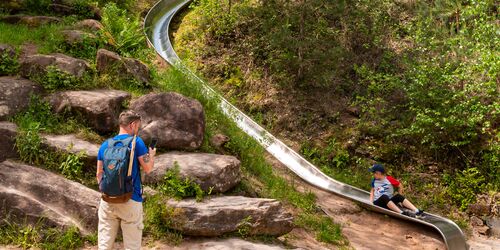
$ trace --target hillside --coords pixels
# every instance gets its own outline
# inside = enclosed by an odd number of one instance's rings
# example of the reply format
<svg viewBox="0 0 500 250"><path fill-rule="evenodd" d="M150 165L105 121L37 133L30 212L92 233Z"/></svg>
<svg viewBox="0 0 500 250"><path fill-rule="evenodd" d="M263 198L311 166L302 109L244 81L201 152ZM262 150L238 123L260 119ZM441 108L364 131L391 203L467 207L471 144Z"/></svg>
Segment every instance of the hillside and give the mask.
<svg viewBox="0 0 500 250"><path fill-rule="evenodd" d="M487 212L479 216L499 216L494 208L500 185L500 135L498 130L500 119L499 37L498 8L494 1L339 1L223 1L201 0L193 3L178 20L178 29L172 34L177 51L190 67L200 73L231 101L328 174L339 180L365 189L369 188L370 176L366 169L373 163L379 162L391 169L391 174L403 179L408 196L426 209L452 218L465 228L469 220L477 215L476 207L487 206Z"/></svg>

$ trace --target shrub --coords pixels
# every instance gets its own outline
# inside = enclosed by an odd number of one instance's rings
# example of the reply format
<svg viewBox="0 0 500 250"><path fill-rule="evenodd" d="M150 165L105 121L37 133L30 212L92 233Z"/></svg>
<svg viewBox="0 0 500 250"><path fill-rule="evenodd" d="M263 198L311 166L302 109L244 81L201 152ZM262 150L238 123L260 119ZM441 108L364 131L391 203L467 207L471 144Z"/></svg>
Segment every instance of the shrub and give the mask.
<svg viewBox="0 0 500 250"><path fill-rule="evenodd" d="M195 196L197 201L201 201L205 193L204 192L199 185L188 178L184 178L180 177L179 172L179 167L176 161L174 167L174 168L168 171L164 176L163 183L159 185L159 189L162 193L177 199L181 199L187 197L191 197Z"/></svg>
<svg viewBox="0 0 500 250"><path fill-rule="evenodd" d="M453 178L450 174L443 175L444 182L448 184L447 192L450 196L457 204L459 207L459 209L463 211L467 209L469 204L475 203L477 194L484 192L486 187L485 178L477 168L468 168L455 174Z"/></svg>
<svg viewBox="0 0 500 250"><path fill-rule="evenodd" d="M64 154L66 155L66 159L60 164L59 169L62 174L66 177L73 180L78 178L82 176L83 163L82 158L84 158L86 154L86 153L82 151L77 154Z"/></svg>
<svg viewBox="0 0 500 250"><path fill-rule="evenodd" d="M145 38L142 32L141 25L138 16L133 16L125 10L120 9L115 3L109 3L103 8L102 23L104 28L100 33L104 41L116 49L122 56L133 56L144 46Z"/></svg>

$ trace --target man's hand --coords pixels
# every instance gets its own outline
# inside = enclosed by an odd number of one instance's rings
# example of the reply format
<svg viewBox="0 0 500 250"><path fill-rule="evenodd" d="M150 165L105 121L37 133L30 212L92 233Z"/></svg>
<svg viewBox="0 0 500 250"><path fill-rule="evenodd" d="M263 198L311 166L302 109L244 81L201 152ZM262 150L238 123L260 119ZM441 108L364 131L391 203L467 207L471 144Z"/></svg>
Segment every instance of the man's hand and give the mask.
<svg viewBox="0 0 500 250"><path fill-rule="evenodd" d="M138 158L139 160L140 165L144 168L143 169L146 173L146 174L150 173L153 169L154 165L154 160L156 153L156 149L150 148L149 149L149 153L145 155Z"/></svg>
<svg viewBox="0 0 500 250"><path fill-rule="evenodd" d="M402 184L401 183L398 189L398 193L402 195L403 195L404 189Z"/></svg>

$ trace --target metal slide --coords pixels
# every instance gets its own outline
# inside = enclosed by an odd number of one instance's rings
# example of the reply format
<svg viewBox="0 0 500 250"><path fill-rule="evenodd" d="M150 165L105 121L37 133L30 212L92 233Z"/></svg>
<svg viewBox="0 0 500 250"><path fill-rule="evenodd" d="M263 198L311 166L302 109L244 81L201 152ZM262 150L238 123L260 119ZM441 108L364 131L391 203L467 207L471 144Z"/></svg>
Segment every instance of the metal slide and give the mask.
<svg viewBox="0 0 500 250"><path fill-rule="evenodd" d="M179 69L191 78L202 83L204 94L220 99L220 107L223 112L236 122L234 123L250 136L257 140L265 149L297 175L312 185L325 190L361 203L365 207L377 212L385 214L402 219L426 225L434 228L440 232L448 249L453 250L459 250L468 249L464 236L461 230L455 223L448 219L432 214L427 214L423 219L418 219L409 217L372 205L369 200L369 193L361 189L342 183L331 178L326 175L255 122L241 111L231 104L198 77L183 64L175 52L171 43L169 36L169 26L172 19L177 12L188 4L191 0L160 0L149 10L144 22L144 28L148 42L165 61Z"/></svg>

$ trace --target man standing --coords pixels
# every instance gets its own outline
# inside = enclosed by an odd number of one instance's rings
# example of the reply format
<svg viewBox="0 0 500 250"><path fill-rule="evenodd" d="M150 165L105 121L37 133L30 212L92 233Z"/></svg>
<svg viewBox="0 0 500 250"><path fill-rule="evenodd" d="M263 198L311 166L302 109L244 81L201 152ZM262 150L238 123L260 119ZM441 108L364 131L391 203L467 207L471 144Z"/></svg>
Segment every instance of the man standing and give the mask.
<svg viewBox="0 0 500 250"><path fill-rule="evenodd" d="M156 149L148 148L140 137L136 137L135 143L131 142L127 147L135 149L130 153L133 159L132 170L131 169L132 191L131 198L125 202L119 203L108 202L101 198L98 214L99 219L98 230L98 250L112 249L117 233L119 225L121 226L123 237L124 249L141 249L143 223L142 190L139 165L142 166L145 173L150 173L153 168ZM109 140L105 141L101 146L98 153L96 178L100 188L104 175L104 169L105 153L107 149L113 146L107 144L122 140L132 141L130 137L136 136L141 125L141 117L136 113L132 111L123 111L119 117L119 123L120 127L118 135ZM105 166L110 170L115 166Z"/></svg>

